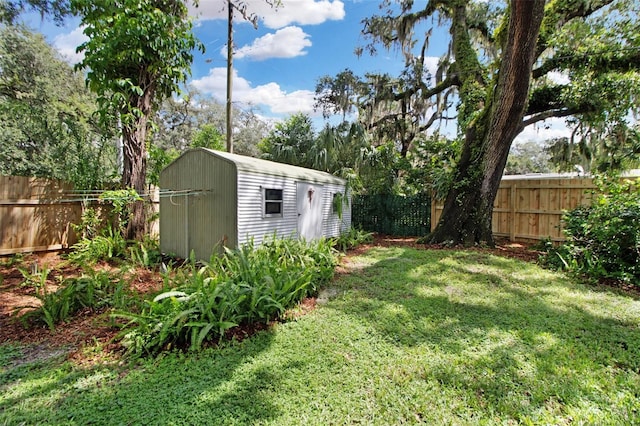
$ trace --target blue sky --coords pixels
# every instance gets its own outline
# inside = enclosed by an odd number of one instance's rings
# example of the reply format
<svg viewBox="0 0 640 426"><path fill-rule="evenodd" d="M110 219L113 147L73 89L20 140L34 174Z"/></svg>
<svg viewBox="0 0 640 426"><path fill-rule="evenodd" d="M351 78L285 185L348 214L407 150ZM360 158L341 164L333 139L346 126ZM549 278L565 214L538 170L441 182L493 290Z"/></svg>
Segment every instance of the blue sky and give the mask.
<svg viewBox="0 0 640 426"><path fill-rule="evenodd" d="M282 119L299 112L310 114L316 123L322 122L319 112L313 112L313 99L316 82L324 75L335 75L347 67L359 75L369 72L387 72L394 75L402 69L402 59L397 52L381 52L372 58L366 54L359 58L354 53L355 48L367 42L361 34L363 18L381 13L378 0L281 0L282 6L276 9L269 7L264 0L247 0L248 11L260 17L257 29L237 16L234 27L234 104L241 109L254 109L259 115L269 119ZM203 94L224 102L226 95L226 64L227 12L225 0L200 0L198 8L191 10L196 35L207 48L204 54L197 53L192 68L191 84ZM74 49L85 39L77 20L71 20L62 28L35 18L30 22L34 30L42 32L71 64L79 59ZM566 129L557 121L534 129L527 129L520 139L542 139L566 134ZM445 30L435 31L429 46L429 67L435 70L437 59L447 49L448 35ZM418 6L427 0L415 0Z"/></svg>

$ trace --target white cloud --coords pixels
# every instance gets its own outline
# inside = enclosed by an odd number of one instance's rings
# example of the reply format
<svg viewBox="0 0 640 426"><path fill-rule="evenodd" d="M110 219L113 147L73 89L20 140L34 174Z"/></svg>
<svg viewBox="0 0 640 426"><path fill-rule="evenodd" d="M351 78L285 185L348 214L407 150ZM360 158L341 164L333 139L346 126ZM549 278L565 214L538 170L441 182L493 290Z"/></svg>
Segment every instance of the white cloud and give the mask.
<svg viewBox="0 0 640 426"><path fill-rule="evenodd" d="M316 25L331 20L341 20L345 17L344 3L339 0L282 0L280 8L272 8L263 0L248 1L247 13L257 15L266 27L274 29L284 27L294 23L302 25ZM191 15L200 20L226 19L228 13L225 4L217 1L202 0L197 8L189 6ZM242 18L238 16L238 21Z"/></svg>
<svg viewBox="0 0 640 426"><path fill-rule="evenodd" d="M254 40L253 44L240 47L234 54L236 59L246 58L253 59L258 61L270 58L291 58L308 54L304 49L312 45L311 41L308 39L309 35L303 32L301 28L293 26L289 26ZM226 59L226 46L221 51Z"/></svg>
<svg viewBox="0 0 640 426"><path fill-rule="evenodd" d="M88 37L83 34L84 28L82 25L69 33L56 36L53 41L53 45L68 63L73 64L80 62L85 56L81 53L75 53L78 46L88 40Z"/></svg>
<svg viewBox="0 0 640 426"><path fill-rule="evenodd" d="M300 112L309 114L313 114L314 93L305 89L286 93L277 83L273 82L253 87L249 81L237 75L234 69L233 80L233 101L248 105L263 105L268 107L273 114L291 114ZM207 76L193 81L193 86L200 91L224 102L226 98L226 68L212 68Z"/></svg>
<svg viewBox="0 0 640 426"><path fill-rule="evenodd" d="M439 60L441 58L437 57L429 56L431 57L425 57L424 62L425 68L430 72L431 76L435 76L436 72L437 72Z"/></svg>

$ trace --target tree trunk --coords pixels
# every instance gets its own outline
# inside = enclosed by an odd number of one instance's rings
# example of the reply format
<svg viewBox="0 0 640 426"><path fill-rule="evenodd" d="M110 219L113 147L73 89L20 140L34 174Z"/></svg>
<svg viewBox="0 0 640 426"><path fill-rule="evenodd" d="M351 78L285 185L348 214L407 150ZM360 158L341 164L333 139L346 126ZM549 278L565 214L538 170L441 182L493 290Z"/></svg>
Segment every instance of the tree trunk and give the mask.
<svg viewBox="0 0 640 426"><path fill-rule="evenodd" d="M428 238L428 242L454 244L494 244L491 225L494 202L512 142L522 129L522 122L526 108L537 39L544 12L544 0L516 0L511 2L508 30L497 80L492 93L480 115L469 124L465 133L465 142L456 171L453 185L446 198L441 218L436 228Z"/></svg>
<svg viewBox="0 0 640 426"><path fill-rule="evenodd" d="M123 126L124 145L123 150L124 161L122 183L125 188L133 188L144 200L134 202L131 208L125 236L128 239L142 239L147 232L147 214L144 196L146 185L146 176L147 154L146 146L147 128L151 112L151 104L155 91L154 83L148 83L142 96L133 96L131 102L140 112L131 122Z"/></svg>
<svg viewBox="0 0 640 426"><path fill-rule="evenodd" d="M125 188L132 188L139 194L144 194L146 181L146 147L145 143L146 135L146 119L136 121L144 121L144 123L137 123L136 127L131 132L128 128L123 129L125 143L123 148L124 158L122 183ZM128 239L140 239L144 236L146 229L146 214L144 201L135 201L131 207L126 229L125 236ZM143 125L144 127L137 127Z"/></svg>

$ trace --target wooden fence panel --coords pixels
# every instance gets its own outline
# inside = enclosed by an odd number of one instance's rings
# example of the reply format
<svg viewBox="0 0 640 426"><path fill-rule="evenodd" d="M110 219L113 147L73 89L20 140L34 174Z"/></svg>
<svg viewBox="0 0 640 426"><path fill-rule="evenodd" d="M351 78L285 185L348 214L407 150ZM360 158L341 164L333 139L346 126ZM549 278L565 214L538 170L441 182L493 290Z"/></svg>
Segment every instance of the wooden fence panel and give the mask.
<svg viewBox="0 0 640 426"><path fill-rule="evenodd" d="M66 202L66 194L73 189L70 184L55 180L25 177L7 176L0 176L0 255L36 251L57 250L67 247L77 241L69 223L79 223L83 207L78 203Z"/></svg>
<svg viewBox="0 0 640 426"><path fill-rule="evenodd" d="M509 177L503 178L494 203L494 210L492 220L492 229L495 236L507 238L511 241L533 242L549 238L553 241L563 241L564 237L562 229L562 213L582 205L588 205L591 200L591 193L596 188L591 178L581 177ZM431 214L431 230L435 229L442 213L443 205L443 200L433 200Z"/></svg>
<svg viewBox="0 0 640 426"><path fill-rule="evenodd" d="M39 178L12 176L0 176L0 255L5 255L26 252L35 252L66 249L78 241L71 224L80 224L84 205L74 194L73 184L61 181ZM159 197L157 188L151 192L152 219L150 225L150 235L158 236L158 221Z"/></svg>

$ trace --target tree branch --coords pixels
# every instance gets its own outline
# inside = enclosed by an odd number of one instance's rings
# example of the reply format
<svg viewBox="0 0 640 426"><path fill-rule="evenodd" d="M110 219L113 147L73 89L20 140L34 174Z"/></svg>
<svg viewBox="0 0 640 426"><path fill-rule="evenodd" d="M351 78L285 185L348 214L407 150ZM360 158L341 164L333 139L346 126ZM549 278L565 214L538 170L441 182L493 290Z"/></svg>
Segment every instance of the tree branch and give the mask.
<svg viewBox="0 0 640 426"><path fill-rule="evenodd" d="M535 57L539 57L541 53L547 49L548 45L548 41L557 30L562 27L572 19L586 17L606 6L615 0L598 0L594 1L572 0L567 1L557 1L549 4L552 5L545 11L545 15L538 40Z"/></svg>
<svg viewBox="0 0 640 426"><path fill-rule="evenodd" d="M569 116L574 115L581 112L587 112L577 108L568 108L566 109L558 109L550 110L542 112L522 121L520 128L521 130L528 126L552 117L565 117Z"/></svg>
<svg viewBox="0 0 640 426"><path fill-rule="evenodd" d="M628 53L618 56L611 56L610 51L600 52L594 52L575 55L570 55L560 54L560 57L551 58L537 68L532 71L532 78L539 78L545 75L549 72L557 69L577 67L581 65L588 59L591 67L595 70L600 72L621 71L627 71L638 68L637 64L640 63L640 48L633 48L621 49L621 51Z"/></svg>

